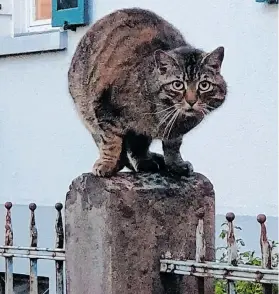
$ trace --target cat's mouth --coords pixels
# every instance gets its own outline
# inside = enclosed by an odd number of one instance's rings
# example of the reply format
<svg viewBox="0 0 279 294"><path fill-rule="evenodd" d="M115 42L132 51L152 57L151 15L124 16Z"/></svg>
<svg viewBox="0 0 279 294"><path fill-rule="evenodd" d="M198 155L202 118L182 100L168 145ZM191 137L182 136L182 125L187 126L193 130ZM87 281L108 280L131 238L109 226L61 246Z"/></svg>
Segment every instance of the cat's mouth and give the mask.
<svg viewBox="0 0 279 294"><path fill-rule="evenodd" d="M192 116L198 113L199 111L193 108L190 108L186 110L186 115L191 116Z"/></svg>
<svg viewBox="0 0 279 294"><path fill-rule="evenodd" d="M191 116L195 116L199 115L198 116L203 112L202 108L198 105L194 104L196 105L191 106L189 105L183 105L180 110L180 112L183 116L187 117Z"/></svg>

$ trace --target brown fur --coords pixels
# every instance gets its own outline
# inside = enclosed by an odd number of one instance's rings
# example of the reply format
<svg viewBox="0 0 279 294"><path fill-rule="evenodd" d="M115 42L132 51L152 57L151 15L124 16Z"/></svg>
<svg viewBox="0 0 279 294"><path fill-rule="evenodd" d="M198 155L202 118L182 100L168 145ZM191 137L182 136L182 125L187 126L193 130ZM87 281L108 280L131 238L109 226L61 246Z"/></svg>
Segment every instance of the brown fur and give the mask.
<svg viewBox="0 0 279 294"><path fill-rule="evenodd" d="M221 47L210 53L206 53L193 47L186 42L180 32L165 20L150 11L135 8L119 10L106 16L98 21L89 29L81 40L73 57L68 75L69 81L69 90L75 103L77 110L85 125L95 139L100 151L100 157L94 165L93 174L100 176L109 176L125 166L137 171L158 171L166 166L172 171L188 175L192 169L190 163L183 161L179 151L182 140L182 136L202 121L205 115L222 104L226 94L226 85L220 73L220 69L223 58L223 48ZM163 140L164 158L157 154L150 153L148 149L151 142L155 138ZM212 86L211 94L199 90L202 80L208 80ZM172 87L185 85L185 90ZM194 105L190 111L190 104ZM173 84L176 79L178 83Z"/></svg>

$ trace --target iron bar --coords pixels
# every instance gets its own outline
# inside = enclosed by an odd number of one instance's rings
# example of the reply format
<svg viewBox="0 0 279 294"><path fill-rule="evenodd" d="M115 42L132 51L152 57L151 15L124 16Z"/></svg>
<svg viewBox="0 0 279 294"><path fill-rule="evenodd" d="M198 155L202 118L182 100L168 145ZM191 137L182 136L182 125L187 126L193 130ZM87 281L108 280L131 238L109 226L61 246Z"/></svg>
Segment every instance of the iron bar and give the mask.
<svg viewBox="0 0 279 294"><path fill-rule="evenodd" d="M205 256L206 248L204 232L204 214L205 214L203 209L199 209L196 214L198 218L198 223L196 231L196 262L200 263L205 261Z"/></svg>
<svg viewBox="0 0 279 294"><path fill-rule="evenodd" d="M57 216L55 228L56 232L56 244L54 249L50 248L37 247L38 245L38 232L35 219L35 211L37 207L35 203L31 203L29 206L30 212L30 222L29 226L30 236L30 246L13 246L13 234L11 213L12 203L8 201L5 205L6 210L5 231L5 236L4 245L0 247L0 257L5 257L5 294L13 294L13 258L28 258L30 263L29 292L31 294L38 294L38 266L37 264L39 259L48 260L54 260L56 267L56 294L64 294L64 263L65 259L64 238L64 232L61 211L63 207L61 203L57 203L55 207L57 211Z"/></svg>
<svg viewBox="0 0 279 294"><path fill-rule="evenodd" d="M27 251L38 252L40 251L54 254L55 253L63 253L66 251L63 249L57 249L59 248L54 249L50 248L36 247L20 246L0 246L0 251L1 249L4 253L5 250L10 250L10 249L18 251ZM1 250L0 253L1 255Z"/></svg>
<svg viewBox="0 0 279 294"><path fill-rule="evenodd" d="M234 213L231 212L226 214L226 218L228 222L227 240L228 252L228 264L230 265L237 266L237 246L234 233L233 220L234 222L235 217ZM228 279L227 286L227 293L230 294L234 294L236 293L235 289L235 285L233 280Z"/></svg>
<svg viewBox="0 0 279 294"><path fill-rule="evenodd" d="M6 211L5 232L5 246L12 246L13 244L13 235L12 222L11 213L12 203L10 202L6 202L5 205ZM6 257L5 258L5 293L8 294L13 294L13 258L12 256L8 256Z"/></svg>
<svg viewBox="0 0 279 294"><path fill-rule="evenodd" d="M58 256L40 255L36 254L38 252L35 252L35 254L25 254L19 253L20 254L14 253L0 253L0 256L7 258L14 258L12 257L19 258L40 259L44 260L48 260L63 261L65 260L65 254L60 252ZM55 255L55 252L54 253Z"/></svg>
<svg viewBox="0 0 279 294"><path fill-rule="evenodd" d="M203 263L205 260L205 254L206 248L204 232L204 215L205 213L203 207L196 212L197 219L198 217L198 222L196 230L196 255L195 259L197 263ZM204 286L204 277L197 277L198 289L198 293L200 294L204 294L205 289Z"/></svg>
<svg viewBox="0 0 279 294"><path fill-rule="evenodd" d="M43 259L52 260L65 260L65 251L60 249L39 248L26 247L10 246L0 246L0 256L5 257L29 258Z"/></svg>
<svg viewBox="0 0 279 294"><path fill-rule="evenodd" d="M260 239L260 243L262 258L262 268L271 269L271 247L268 240L267 235L266 225L265 224L266 220L266 216L263 214L259 214L257 217L257 221L260 223L261 227ZM272 294L272 285L268 284L263 284L262 287L263 285L264 294Z"/></svg>
<svg viewBox="0 0 279 294"><path fill-rule="evenodd" d="M30 228L30 247L35 247L36 249L38 242L38 234L36 226L35 217L35 211L37 207L35 203L30 203L29 208L31 212L29 230ZM29 257L30 259L30 294L38 294L38 280L37 265L37 261L38 259L33 257Z"/></svg>
<svg viewBox="0 0 279 294"><path fill-rule="evenodd" d="M62 212L63 207L62 203L56 203L55 208L57 211L57 217L55 226L56 234L56 248L61 249L64 247L64 233L62 216ZM59 294L63 294L64 292L64 262L62 261L57 260L55 261L56 273L56 293Z"/></svg>
<svg viewBox="0 0 279 294"><path fill-rule="evenodd" d="M201 277L207 277L235 281L243 281L264 283L273 284L278 284L279 269L262 269L257 266L247 266L241 265L235 266L229 265L225 263L211 262L198 263L194 260L189 260L185 261L165 259L160 260L161 265L160 272L171 272L176 274L183 275Z"/></svg>
<svg viewBox="0 0 279 294"><path fill-rule="evenodd" d="M228 280L227 288L228 286L227 291L229 294L237 294L235 288L234 281L232 280Z"/></svg>

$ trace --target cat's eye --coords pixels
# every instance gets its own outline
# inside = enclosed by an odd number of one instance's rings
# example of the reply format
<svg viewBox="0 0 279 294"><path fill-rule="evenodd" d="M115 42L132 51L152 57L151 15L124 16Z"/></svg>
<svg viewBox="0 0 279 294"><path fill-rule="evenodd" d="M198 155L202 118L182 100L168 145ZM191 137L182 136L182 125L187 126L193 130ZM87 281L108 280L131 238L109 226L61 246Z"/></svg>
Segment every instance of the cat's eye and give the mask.
<svg viewBox="0 0 279 294"><path fill-rule="evenodd" d="M207 91L211 89L212 88L212 84L208 81L203 81L201 82L200 82L198 86L200 90L204 92L205 91Z"/></svg>
<svg viewBox="0 0 279 294"><path fill-rule="evenodd" d="M179 91L184 90L185 86L183 82L179 81L176 81L172 82L173 89Z"/></svg>

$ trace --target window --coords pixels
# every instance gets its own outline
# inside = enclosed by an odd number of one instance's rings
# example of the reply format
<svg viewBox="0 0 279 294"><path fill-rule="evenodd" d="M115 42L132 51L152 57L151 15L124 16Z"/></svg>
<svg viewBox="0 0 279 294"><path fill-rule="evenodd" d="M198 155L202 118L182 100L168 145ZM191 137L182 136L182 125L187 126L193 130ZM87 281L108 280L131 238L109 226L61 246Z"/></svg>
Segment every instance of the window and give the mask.
<svg viewBox="0 0 279 294"><path fill-rule="evenodd" d="M13 17L14 23L14 35L26 34L28 33L49 31L53 30L51 25L52 11L52 0L27 0L19 1L15 0ZM26 14L26 17L21 17Z"/></svg>
<svg viewBox="0 0 279 294"><path fill-rule="evenodd" d="M30 26L34 26L49 25L51 24L51 0L31 0L30 2L31 6L30 11Z"/></svg>
<svg viewBox="0 0 279 294"><path fill-rule="evenodd" d="M67 46L67 33L66 29L71 29L75 30L76 26L82 26L89 23L89 13L88 2L93 2L94 0L0 0L1 4L4 1L4 11L0 9L0 15L9 13L12 17L12 30L7 32L8 35L0 36L0 55L5 55L56 50L64 50Z"/></svg>
<svg viewBox="0 0 279 294"><path fill-rule="evenodd" d="M51 23L52 21L52 0L10 0L12 4L11 14L12 18L12 23L11 31L6 33L10 35L0 36L0 56L35 52L39 52L56 50L64 50L67 46L67 32L62 30L61 26L53 28Z"/></svg>
<svg viewBox="0 0 279 294"><path fill-rule="evenodd" d="M88 15L87 0L18 0L13 0L14 2L13 20L14 24L14 36L34 32L41 32L61 29L66 22L71 25L84 25L88 23Z"/></svg>

